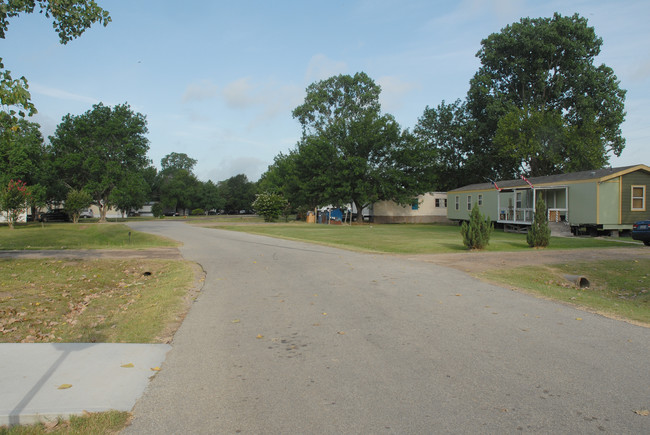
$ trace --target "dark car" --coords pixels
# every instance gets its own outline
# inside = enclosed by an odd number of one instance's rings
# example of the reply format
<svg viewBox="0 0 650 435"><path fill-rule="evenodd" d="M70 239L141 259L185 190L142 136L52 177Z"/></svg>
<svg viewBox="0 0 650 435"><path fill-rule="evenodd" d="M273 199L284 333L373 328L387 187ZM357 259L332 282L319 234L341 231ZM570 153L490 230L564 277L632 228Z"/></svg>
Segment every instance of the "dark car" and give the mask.
<svg viewBox="0 0 650 435"><path fill-rule="evenodd" d="M70 221L69 215L65 211L61 210L52 210L47 212L40 215L39 221L44 222L66 222Z"/></svg>
<svg viewBox="0 0 650 435"><path fill-rule="evenodd" d="M650 246L650 220L643 221L639 221L633 224L632 235L632 239L642 241L646 246Z"/></svg>

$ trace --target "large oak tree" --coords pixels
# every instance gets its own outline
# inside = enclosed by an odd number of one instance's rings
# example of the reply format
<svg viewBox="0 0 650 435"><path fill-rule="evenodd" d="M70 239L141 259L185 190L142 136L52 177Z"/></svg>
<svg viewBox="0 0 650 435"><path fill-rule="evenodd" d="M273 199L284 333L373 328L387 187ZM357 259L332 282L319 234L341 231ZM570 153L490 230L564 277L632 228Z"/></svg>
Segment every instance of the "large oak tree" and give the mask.
<svg viewBox="0 0 650 435"><path fill-rule="evenodd" d="M468 153L467 172L479 176L510 177L519 174L534 176L599 168L608 163L610 153L619 156L626 143L619 127L625 118L624 105L625 91L619 87L619 82L612 69L605 65L595 65L595 59L601 51L602 40L584 18L576 14L568 18L557 13L551 18L524 18L481 41L482 49L476 54L482 64L471 81L467 99L467 106L475 133L465 147Z"/></svg>
<svg viewBox="0 0 650 435"><path fill-rule="evenodd" d="M403 132L398 124L391 115L381 113L379 98L381 88L368 76L363 72L353 75L339 75L311 84L308 88L304 103L293 110L293 116L301 123L303 135L290 162L299 175L291 177L291 181L299 180L301 189L305 192L304 198L315 203L305 205L344 204L351 201L356 207L358 220L362 219L363 208L379 200L392 200L402 203L410 203L413 197L429 190L431 173L425 169L427 160L420 154L424 151L408 131Z"/></svg>
<svg viewBox="0 0 650 435"><path fill-rule="evenodd" d="M92 196L94 203L100 208L100 221L105 221L107 209L113 204L112 192L119 187L125 188L137 179L145 180L141 177L134 177L135 174L143 173L150 163L147 157L149 142L145 136L148 132L146 119L144 115L132 111L129 105L125 104L109 107L99 103L84 114L76 116L68 114L63 119L50 139L53 165L59 179L66 183L68 187L89 192Z"/></svg>

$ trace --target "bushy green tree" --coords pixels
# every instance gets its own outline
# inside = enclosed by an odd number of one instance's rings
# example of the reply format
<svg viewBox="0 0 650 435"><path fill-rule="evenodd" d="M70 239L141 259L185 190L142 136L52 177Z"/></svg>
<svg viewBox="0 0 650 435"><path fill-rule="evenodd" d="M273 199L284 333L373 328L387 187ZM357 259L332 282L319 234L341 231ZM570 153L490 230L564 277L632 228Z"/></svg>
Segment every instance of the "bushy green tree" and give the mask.
<svg viewBox="0 0 650 435"><path fill-rule="evenodd" d="M286 207L287 203L286 199L282 196L278 194L269 192L264 192L256 195L256 198L252 205L257 214L263 216L266 222L271 222L275 221Z"/></svg>
<svg viewBox="0 0 650 435"><path fill-rule="evenodd" d="M68 193L66 197L65 204L65 210L72 218L74 224L78 222L81 211L88 208L92 203L92 196L87 192L83 190L71 189Z"/></svg>
<svg viewBox="0 0 650 435"><path fill-rule="evenodd" d="M92 195L94 204L98 206L100 211L100 222L106 220L106 212L113 203L112 192L135 174L144 171L148 166L147 152L149 147L147 123L144 115L134 112L127 103L110 108L100 103L80 116L66 115L50 139L54 171L58 178L73 188L86 190Z"/></svg>
<svg viewBox="0 0 650 435"><path fill-rule="evenodd" d="M494 228L492 223L489 217L486 218L481 212L477 204L475 204L472 209L469 222L463 222L461 226L461 233L464 245L469 249L482 249L488 245L491 234Z"/></svg>
<svg viewBox="0 0 650 435"><path fill-rule="evenodd" d="M547 247L550 241L550 228L548 223L547 210L545 203L541 197L538 197L536 204L536 208L532 225L527 234L527 242L530 247Z"/></svg>
<svg viewBox="0 0 650 435"><path fill-rule="evenodd" d="M164 211L162 203L158 202L152 206L152 212L153 216L157 218L161 218L164 217Z"/></svg>

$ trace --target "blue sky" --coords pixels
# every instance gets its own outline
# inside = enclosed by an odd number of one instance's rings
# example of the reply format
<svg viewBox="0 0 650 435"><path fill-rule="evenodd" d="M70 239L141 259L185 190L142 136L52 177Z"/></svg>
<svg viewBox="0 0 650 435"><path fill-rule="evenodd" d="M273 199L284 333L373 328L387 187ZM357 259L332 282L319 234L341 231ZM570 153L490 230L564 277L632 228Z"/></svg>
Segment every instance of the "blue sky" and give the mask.
<svg viewBox="0 0 650 435"><path fill-rule="evenodd" d="M149 156L158 168L161 158L172 152L185 153L199 161L194 170L201 180L221 181L242 172L252 181L257 180L277 154L293 148L300 136L300 127L290 112L303 101L306 87L312 82L338 74L352 74L362 70L382 86L382 111L393 114L403 128L413 128L426 107L465 98L469 81L480 65L475 56L482 39L523 17L550 17L555 11L568 16L576 12L587 18L604 42L601 54L596 60L613 68L626 92L626 120L622 128L627 144L620 158L611 157L611 165L650 164L650 31L650 4L647 0L607 1L554 1L468 0L455 2L432 0L231 1L185 0L98 0L114 19L106 28L97 25L67 45L60 45L50 23L39 13L12 19L5 40L0 40L0 56L14 77L26 76L38 113L35 117L45 136L51 135L65 114L81 115L98 102L113 106L125 102L148 118L150 147Z"/></svg>

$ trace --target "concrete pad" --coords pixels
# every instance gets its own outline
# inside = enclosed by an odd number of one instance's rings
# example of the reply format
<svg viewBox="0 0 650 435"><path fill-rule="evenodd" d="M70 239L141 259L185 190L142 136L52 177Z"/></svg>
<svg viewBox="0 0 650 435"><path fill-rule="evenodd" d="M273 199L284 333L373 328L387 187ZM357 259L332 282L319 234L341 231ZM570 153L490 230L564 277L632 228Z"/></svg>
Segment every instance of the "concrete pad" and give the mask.
<svg viewBox="0 0 650 435"><path fill-rule="evenodd" d="M110 410L131 411L137 399L142 395L150 378L157 372L150 369L161 366L171 346L166 344L69 343L9 343L0 345L0 425L28 424L49 419L81 414L85 411L98 412ZM72 386L66 389L58 389L64 383ZM121 367L130 364L134 367Z"/></svg>

